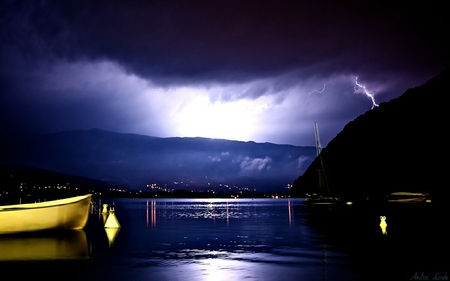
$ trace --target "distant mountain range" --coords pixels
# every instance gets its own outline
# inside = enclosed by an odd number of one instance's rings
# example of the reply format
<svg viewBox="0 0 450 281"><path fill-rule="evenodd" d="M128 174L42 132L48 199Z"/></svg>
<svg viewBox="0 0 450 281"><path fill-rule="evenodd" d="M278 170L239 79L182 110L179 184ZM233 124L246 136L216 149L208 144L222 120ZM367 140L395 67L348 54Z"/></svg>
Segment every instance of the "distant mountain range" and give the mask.
<svg viewBox="0 0 450 281"><path fill-rule="evenodd" d="M52 134L34 135L9 140L9 144L1 147L0 158L1 163L22 164L67 174L85 177L103 181L107 183L132 189L146 189L147 185L154 184L173 189L239 189L260 192L270 191L287 192L287 186L303 173L315 157L315 148L265 143L245 142L203 138L162 138L132 134L125 134L93 129L61 132Z"/></svg>
<svg viewBox="0 0 450 281"><path fill-rule="evenodd" d="M448 200L449 191L448 182L447 130L449 126L448 105L446 101L450 93L448 85L450 78L450 69L447 69L421 86L407 90L403 95L365 113L347 124L344 128L322 151L322 158L332 195L347 198L353 200L382 197L391 192L398 191L415 191L428 192L437 200ZM307 193L325 193L317 189L317 172L318 158L308 168L294 183L293 194L297 196L303 196Z"/></svg>
<svg viewBox="0 0 450 281"><path fill-rule="evenodd" d="M201 138L161 138L131 134L123 134L94 129L86 131L80 130L2 140L4 144L0 149L0 163L10 163L21 164L102 181L111 186L120 186L138 190L154 184L176 190L208 189L221 191L229 187L233 193L237 190L287 192L286 185L293 183L290 195L303 197L307 193L324 192L317 189L317 167L318 161L315 157L315 147L307 147ZM393 191L412 191L429 192L437 200L446 200L450 194L447 182L447 138L448 118L446 98L449 94L450 68L421 86L407 90L401 97L382 104L349 122L344 128L321 152L328 181L332 195L351 200L365 200L369 198L381 198Z"/></svg>

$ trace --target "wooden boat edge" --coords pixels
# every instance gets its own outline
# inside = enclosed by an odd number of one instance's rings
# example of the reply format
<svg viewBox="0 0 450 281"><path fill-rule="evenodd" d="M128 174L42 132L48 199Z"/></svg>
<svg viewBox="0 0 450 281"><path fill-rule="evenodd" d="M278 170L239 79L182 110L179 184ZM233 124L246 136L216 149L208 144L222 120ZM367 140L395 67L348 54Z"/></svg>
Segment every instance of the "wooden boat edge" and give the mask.
<svg viewBox="0 0 450 281"><path fill-rule="evenodd" d="M80 201L87 199L88 197L92 197L92 194L85 194L87 195L83 195L72 197L66 198L53 200L42 202L30 203L20 204L8 205L0 206L0 212L5 211L21 210L30 209L42 208L58 206L70 204L79 202Z"/></svg>

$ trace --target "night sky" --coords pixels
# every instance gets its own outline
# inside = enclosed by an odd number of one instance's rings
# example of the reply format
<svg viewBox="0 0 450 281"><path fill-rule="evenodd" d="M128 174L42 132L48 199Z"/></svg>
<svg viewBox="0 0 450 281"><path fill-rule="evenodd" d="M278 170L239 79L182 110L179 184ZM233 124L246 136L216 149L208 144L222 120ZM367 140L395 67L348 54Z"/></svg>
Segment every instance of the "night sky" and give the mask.
<svg viewBox="0 0 450 281"><path fill-rule="evenodd" d="M0 131L8 135L55 132L68 130L97 128L123 133L134 133L162 137L204 137L298 145L314 145L314 122L318 123L322 145L326 145L348 122L379 104L400 96L408 88L419 86L446 68L449 61L449 19L445 2L434 6L431 1L372 1L332 1L328 3L317 1L95 1L7 1L1 1L0 16Z"/></svg>

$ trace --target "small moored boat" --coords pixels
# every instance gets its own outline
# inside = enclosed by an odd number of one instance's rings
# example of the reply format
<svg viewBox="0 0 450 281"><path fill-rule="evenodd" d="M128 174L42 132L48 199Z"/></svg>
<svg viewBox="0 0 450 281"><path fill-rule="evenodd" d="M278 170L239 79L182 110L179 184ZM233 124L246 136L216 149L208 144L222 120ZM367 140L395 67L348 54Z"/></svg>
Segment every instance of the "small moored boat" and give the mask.
<svg viewBox="0 0 450 281"><path fill-rule="evenodd" d="M0 206L0 234L39 231L57 229L83 229L87 222L91 206L92 193L87 195L79 196L43 202L11 205Z"/></svg>
<svg viewBox="0 0 450 281"><path fill-rule="evenodd" d="M390 193L387 197L387 202L390 203L430 203L431 201L430 194L426 193L416 192L392 192L394 193Z"/></svg>

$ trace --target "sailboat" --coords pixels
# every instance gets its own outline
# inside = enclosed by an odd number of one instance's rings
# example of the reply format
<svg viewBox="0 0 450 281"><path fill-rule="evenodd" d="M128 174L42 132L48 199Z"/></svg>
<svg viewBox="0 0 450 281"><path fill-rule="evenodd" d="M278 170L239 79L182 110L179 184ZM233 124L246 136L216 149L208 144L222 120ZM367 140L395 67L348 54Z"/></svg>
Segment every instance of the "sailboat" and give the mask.
<svg viewBox="0 0 450 281"><path fill-rule="evenodd" d="M318 194L311 197L304 201L309 205L336 205L341 203L340 199L336 197L332 197L331 194L328 183L324 168L322 156L322 149L320 143L318 128L317 123L314 123L315 138L316 142L316 147L317 157L319 161L318 171ZM325 195L319 193L326 191Z"/></svg>

